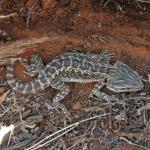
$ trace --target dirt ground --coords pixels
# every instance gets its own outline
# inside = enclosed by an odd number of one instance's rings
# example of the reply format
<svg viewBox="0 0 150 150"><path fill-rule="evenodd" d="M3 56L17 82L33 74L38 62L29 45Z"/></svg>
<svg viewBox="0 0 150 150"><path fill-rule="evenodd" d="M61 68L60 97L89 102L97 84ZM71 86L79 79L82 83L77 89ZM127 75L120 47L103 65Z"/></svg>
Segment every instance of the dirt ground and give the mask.
<svg viewBox="0 0 150 150"><path fill-rule="evenodd" d="M25 48L24 53L17 55L17 49L14 55L28 58L30 59L32 54L36 52L40 54L45 64L51 61L55 56L59 55L68 50L78 49L84 51L97 51L101 49L105 49L111 53L115 53L114 61L119 60L130 66L139 73L141 77L147 80L150 73L150 3L133 0L102 1L96 0L6 0L2 0L0 3L0 34L1 46L4 46L10 43L33 38L48 37L50 40L43 42L39 42L38 44ZM114 149L122 150L131 149L133 150L150 148L150 127L150 108L148 107L150 103L150 86L146 85L142 92L123 95L128 97L127 100L136 98L137 110L146 106L149 108L145 110L144 116L146 119L141 115L138 121L130 118L130 123L126 120L121 120L116 123L112 118L112 124L109 118L105 118L96 122L92 120L94 123L85 123L85 126L81 126L76 130L69 132L67 136L62 136L56 141L51 144L56 145L61 142L64 149L82 150L96 150ZM16 125L25 122L13 136L9 143L7 139L2 147L3 150L23 149L31 146L43 139L48 135L62 128L63 124L68 124L57 111L54 113L58 114L53 118L50 113L45 110L41 110L47 101L46 98L51 99L55 92L51 89L47 89L44 93L46 92L43 102L33 100L33 96L24 99L19 94L18 99L18 104L12 108L12 101L8 101L2 103L1 114L3 114L3 107L7 108L11 107L11 111L8 111L5 115L1 115L0 122L5 125L9 125L13 123ZM94 84L69 84L72 88L71 92L62 102L67 108L71 114L71 123L85 119L88 117L94 116L94 114L99 115L103 107L107 109L103 112L110 112L110 109L122 109L122 106L113 104L106 106L106 102L100 105L98 101L90 102L88 95ZM18 63L16 64L14 73L18 79L26 81L31 80L31 77L19 72L23 70L22 66ZM42 149L53 149L50 145L44 145ZM144 93L142 101L140 103L139 94ZM3 92L7 91L8 87L1 88L3 98ZM3 54L8 55L8 59L11 51L4 51ZM141 132L147 130L146 134L142 134ZM6 15L11 15L11 17L6 17ZM92 148L92 143L96 146ZM134 111L135 107L130 109ZM141 139L137 138L142 135ZM60 123L58 119L62 119ZM51 126L54 130L50 130ZM35 137L39 135L39 139ZM117 137L121 137L119 141ZM20 113L22 117L20 119ZM30 100L28 104L26 103Z"/></svg>

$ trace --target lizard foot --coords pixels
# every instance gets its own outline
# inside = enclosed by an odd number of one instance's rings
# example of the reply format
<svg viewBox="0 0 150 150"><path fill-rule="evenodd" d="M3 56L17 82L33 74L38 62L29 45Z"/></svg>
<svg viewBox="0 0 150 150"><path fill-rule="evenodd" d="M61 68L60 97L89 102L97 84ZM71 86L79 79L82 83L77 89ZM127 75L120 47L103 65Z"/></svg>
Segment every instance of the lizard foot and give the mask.
<svg viewBox="0 0 150 150"><path fill-rule="evenodd" d="M65 105L61 104L63 103L56 102L52 102L52 104L48 104L47 107L49 109L57 109L55 110L60 109L63 111L63 112L66 118L69 118L67 119L72 120L70 118L70 114L68 110L66 109Z"/></svg>
<svg viewBox="0 0 150 150"><path fill-rule="evenodd" d="M95 95L91 93L90 96L92 98L96 100L104 100L108 102L108 103L114 101L119 101L119 98L114 95L109 95L105 93L99 93L98 95L98 93Z"/></svg>

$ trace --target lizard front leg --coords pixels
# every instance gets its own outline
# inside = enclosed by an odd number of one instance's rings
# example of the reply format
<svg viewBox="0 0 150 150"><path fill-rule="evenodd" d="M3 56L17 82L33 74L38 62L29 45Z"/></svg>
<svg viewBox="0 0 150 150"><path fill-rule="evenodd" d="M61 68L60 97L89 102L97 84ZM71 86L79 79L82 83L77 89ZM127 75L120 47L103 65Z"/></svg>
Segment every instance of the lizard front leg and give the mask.
<svg viewBox="0 0 150 150"><path fill-rule="evenodd" d="M111 95L111 96L106 93L101 91L102 88L106 85L107 85L108 80L106 83L104 78L103 80L102 80L96 84L92 90L92 91L90 95L91 97L96 99L99 100L105 100L109 102L117 98L116 97L115 95Z"/></svg>
<svg viewBox="0 0 150 150"><path fill-rule="evenodd" d="M66 116L69 116L69 113L64 105L62 103L58 102L63 99L69 92L70 91L69 86L62 81L56 79L52 79L54 80L51 80L50 85L52 88L59 90L59 92L54 96L53 101L51 105L49 105L49 108L57 108L55 109L59 108L62 109L62 110Z"/></svg>

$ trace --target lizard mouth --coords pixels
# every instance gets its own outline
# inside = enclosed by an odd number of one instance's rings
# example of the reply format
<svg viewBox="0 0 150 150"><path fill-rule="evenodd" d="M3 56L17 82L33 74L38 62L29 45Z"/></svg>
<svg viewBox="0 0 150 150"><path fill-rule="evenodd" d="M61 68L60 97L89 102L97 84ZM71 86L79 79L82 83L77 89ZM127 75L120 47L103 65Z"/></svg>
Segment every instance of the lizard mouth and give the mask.
<svg viewBox="0 0 150 150"><path fill-rule="evenodd" d="M117 69L117 71L115 75L113 75L111 84L107 87L110 89L115 92L123 92L138 91L142 89L144 85L143 84L143 83L140 78L140 77L137 72L136 72L133 70L128 66L119 61L117 61L114 65Z"/></svg>

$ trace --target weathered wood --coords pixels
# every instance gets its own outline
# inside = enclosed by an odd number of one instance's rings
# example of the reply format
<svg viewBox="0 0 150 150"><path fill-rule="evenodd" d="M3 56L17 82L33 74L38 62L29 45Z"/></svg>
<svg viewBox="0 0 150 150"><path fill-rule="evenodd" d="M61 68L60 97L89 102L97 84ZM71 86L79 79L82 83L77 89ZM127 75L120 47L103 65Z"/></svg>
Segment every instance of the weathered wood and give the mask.
<svg viewBox="0 0 150 150"><path fill-rule="evenodd" d="M18 40L14 42L9 42L5 44L1 45L0 46L0 65L4 64L10 61L10 59L15 58L13 57L17 57L15 56L22 53L24 53L27 48L35 47L39 44L47 41L51 41L57 37L52 37L44 36L42 37L35 37L27 39Z"/></svg>

